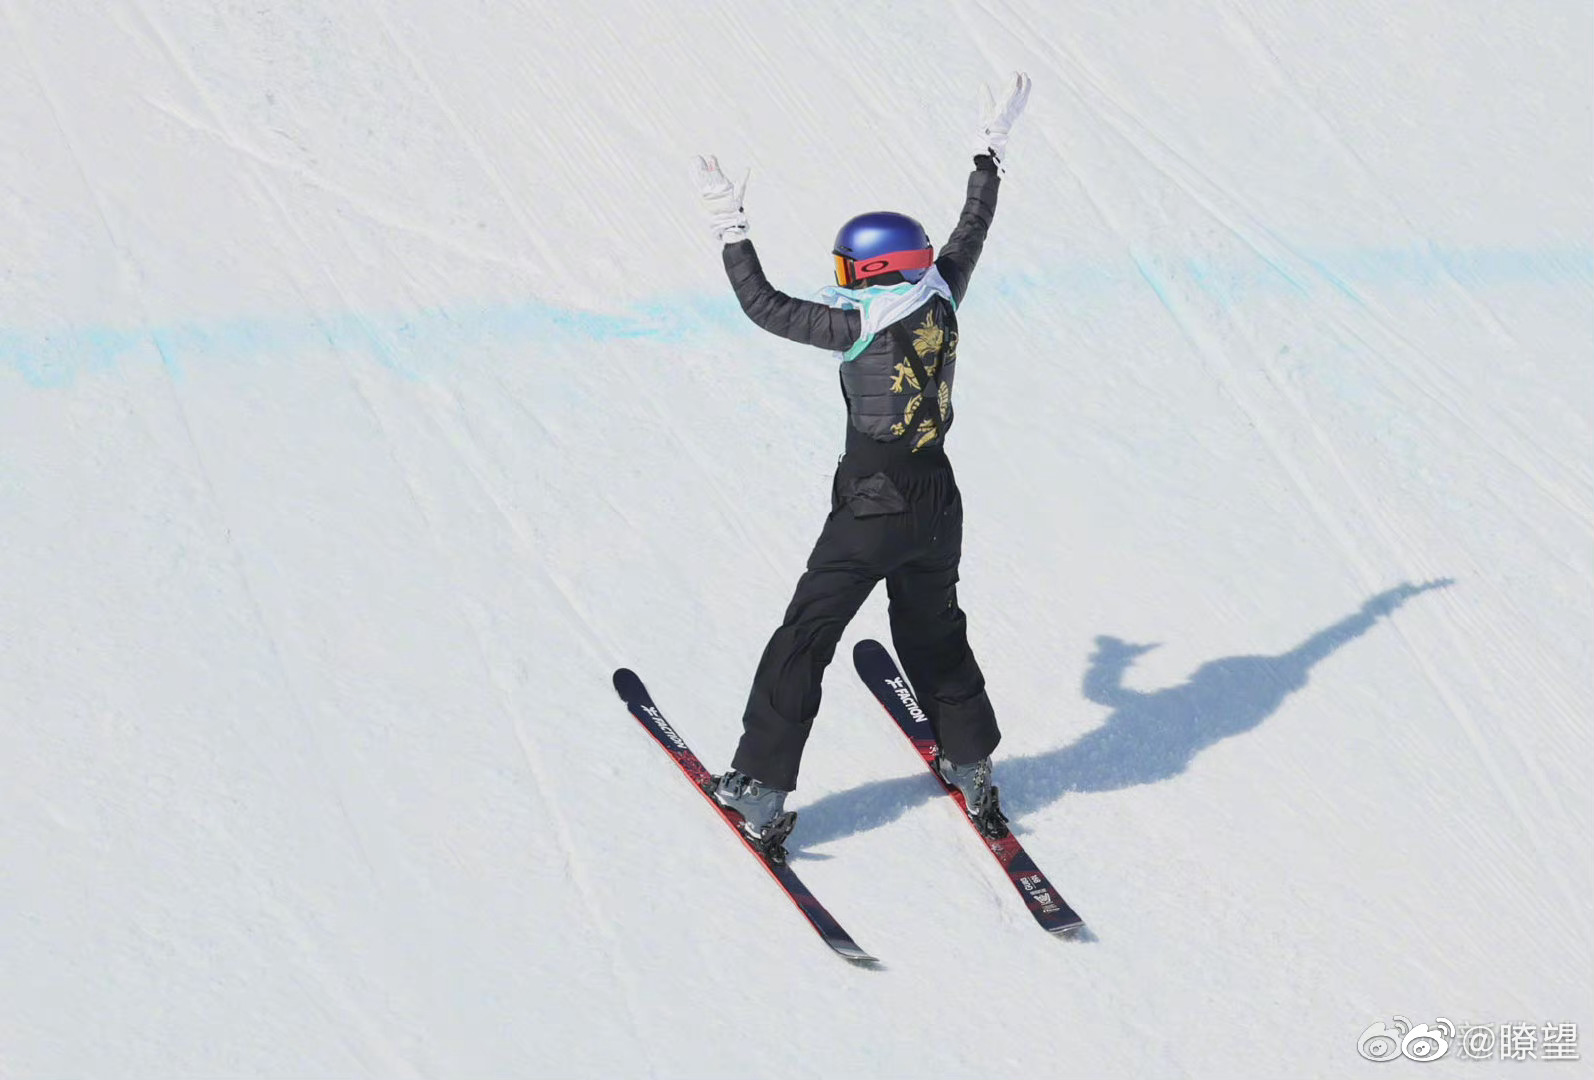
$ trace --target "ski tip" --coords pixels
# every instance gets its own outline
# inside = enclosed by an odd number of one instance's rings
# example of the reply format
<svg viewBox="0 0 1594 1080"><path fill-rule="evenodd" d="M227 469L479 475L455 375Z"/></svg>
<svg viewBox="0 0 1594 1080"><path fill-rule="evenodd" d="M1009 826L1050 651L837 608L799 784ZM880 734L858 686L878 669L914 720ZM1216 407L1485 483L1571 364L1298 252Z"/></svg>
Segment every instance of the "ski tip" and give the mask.
<svg viewBox="0 0 1594 1080"><path fill-rule="evenodd" d="M1088 941L1094 939L1082 920L1062 926L1049 928L1048 932L1058 940L1069 941Z"/></svg>
<svg viewBox="0 0 1594 1080"><path fill-rule="evenodd" d="M886 652L885 646L879 641L872 639L863 639L856 643L853 650L853 654L855 661L868 655Z"/></svg>
<svg viewBox="0 0 1594 1080"><path fill-rule="evenodd" d="M629 700L635 696L635 691L641 684L640 678L630 669L622 667L615 670L613 674L612 681L614 688L620 697Z"/></svg>

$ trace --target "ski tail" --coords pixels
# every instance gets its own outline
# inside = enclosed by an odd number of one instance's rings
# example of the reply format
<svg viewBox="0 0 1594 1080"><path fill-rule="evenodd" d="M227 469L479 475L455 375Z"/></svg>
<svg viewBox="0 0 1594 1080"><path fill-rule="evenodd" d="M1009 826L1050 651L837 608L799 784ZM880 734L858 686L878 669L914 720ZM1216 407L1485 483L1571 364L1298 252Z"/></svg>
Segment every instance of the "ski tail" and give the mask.
<svg viewBox="0 0 1594 1080"><path fill-rule="evenodd" d="M1039 925L1052 934L1065 937L1075 935L1085 923L1036 865L1015 836L1003 828L1001 836L984 835L979 822L968 816L963 794L947 783L935 767L938 747L933 727L891 654L879 641L863 640L855 646L852 659L859 675L897 725L944 791L957 803L959 810L1003 869Z"/></svg>
<svg viewBox="0 0 1594 1080"><path fill-rule="evenodd" d="M714 778L679 733L656 706L641 679L629 669L620 668L613 675L614 688L634 717L675 762L680 770L764 867L825 943L839 955L850 961L866 964L877 962L875 958L860 947L782 858L777 861L764 854L742 830L740 815L722 806L712 796Z"/></svg>

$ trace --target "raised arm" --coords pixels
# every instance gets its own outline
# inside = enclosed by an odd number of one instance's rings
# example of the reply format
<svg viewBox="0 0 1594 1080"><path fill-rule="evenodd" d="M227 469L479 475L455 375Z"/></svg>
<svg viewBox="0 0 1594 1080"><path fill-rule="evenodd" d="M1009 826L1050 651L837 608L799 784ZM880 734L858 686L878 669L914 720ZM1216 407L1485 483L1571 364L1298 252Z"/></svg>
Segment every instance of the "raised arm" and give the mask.
<svg viewBox="0 0 1594 1080"><path fill-rule="evenodd" d="M815 302L798 299L777 290L766 277L752 243L747 238L748 222L743 206L746 179L739 188L726 178L714 157L698 157L695 162L695 177L703 204L709 216L711 231L722 241L724 266L740 305L751 320L765 330L800 343L837 351L849 349L861 334L861 319L856 311L848 311Z"/></svg>
<svg viewBox="0 0 1594 1080"><path fill-rule="evenodd" d="M768 280L751 241L744 239L724 245L723 258L726 271L742 309L755 324L768 331L793 341L836 351L845 351L856 342L861 332L861 318L857 311L831 307L821 303L795 298L776 289Z"/></svg>
<svg viewBox="0 0 1594 1080"><path fill-rule="evenodd" d="M951 290L956 304L962 302L970 278L981 253L996 207L1000 178L995 159L988 154L976 156L974 169L969 176L965 204L951 235L943 247L935 265Z"/></svg>
<svg viewBox="0 0 1594 1080"><path fill-rule="evenodd" d="M1001 102L995 101L987 88L982 86L982 122L974 139L975 167L969 178L965 203L957 224L936 262L937 270L947 282L957 303L961 303L994 216L1004 157L1011 127L1027 104L1031 83L1025 74L1015 73L1012 84Z"/></svg>

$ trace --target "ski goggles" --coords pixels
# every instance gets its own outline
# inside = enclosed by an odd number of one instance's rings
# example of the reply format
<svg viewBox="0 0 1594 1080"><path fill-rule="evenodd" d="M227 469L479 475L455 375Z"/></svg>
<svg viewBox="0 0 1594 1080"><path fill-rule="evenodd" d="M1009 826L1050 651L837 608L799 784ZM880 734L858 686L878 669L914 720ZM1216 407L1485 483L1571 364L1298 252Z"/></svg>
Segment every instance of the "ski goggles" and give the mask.
<svg viewBox="0 0 1594 1080"><path fill-rule="evenodd" d="M860 260L856 260L838 252L833 253L836 281L839 286L847 287L869 278L892 272L926 269L933 265L933 247L889 253Z"/></svg>

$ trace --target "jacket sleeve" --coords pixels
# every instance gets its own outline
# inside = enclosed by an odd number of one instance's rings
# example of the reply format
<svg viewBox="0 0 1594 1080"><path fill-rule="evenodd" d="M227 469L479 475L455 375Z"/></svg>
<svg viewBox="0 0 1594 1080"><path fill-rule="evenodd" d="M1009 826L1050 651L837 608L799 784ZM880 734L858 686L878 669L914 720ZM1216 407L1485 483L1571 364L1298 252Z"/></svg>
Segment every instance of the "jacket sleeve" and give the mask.
<svg viewBox="0 0 1594 1080"><path fill-rule="evenodd" d="M834 308L821 303L794 298L775 289L765 276L752 242L745 240L723 246L723 257L726 271L742 309L753 322L765 330L794 341L836 351L845 351L856 342L861 333L861 319L857 311Z"/></svg>
<svg viewBox="0 0 1594 1080"><path fill-rule="evenodd" d="M965 204L955 227L936 262L936 267L951 289L955 301L961 303L976 264L980 256L995 211L1000 180L995 161L986 154L975 157L975 167L968 180Z"/></svg>

